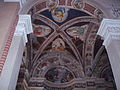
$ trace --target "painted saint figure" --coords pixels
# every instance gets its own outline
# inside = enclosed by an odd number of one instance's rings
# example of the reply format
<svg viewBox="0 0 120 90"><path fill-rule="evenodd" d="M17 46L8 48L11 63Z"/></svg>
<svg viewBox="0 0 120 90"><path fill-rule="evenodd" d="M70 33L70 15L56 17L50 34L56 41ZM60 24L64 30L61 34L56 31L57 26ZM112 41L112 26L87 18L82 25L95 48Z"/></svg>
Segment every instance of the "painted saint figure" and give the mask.
<svg viewBox="0 0 120 90"><path fill-rule="evenodd" d="M57 7L59 8L52 8L51 11L52 16L55 21L60 23L66 20L66 19L68 15L68 9L61 7Z"/></svg>

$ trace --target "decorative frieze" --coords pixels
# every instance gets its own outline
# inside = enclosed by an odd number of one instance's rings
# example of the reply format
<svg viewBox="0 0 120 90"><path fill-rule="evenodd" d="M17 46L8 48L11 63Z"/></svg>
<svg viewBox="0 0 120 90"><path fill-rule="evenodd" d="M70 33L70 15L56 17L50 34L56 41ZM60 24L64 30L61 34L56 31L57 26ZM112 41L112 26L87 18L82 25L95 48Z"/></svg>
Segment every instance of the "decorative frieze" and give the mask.
<svg viewBox="0 0 120 90"><path fill-rule="evenodd" d="M43 78L39 78L39 80L36 78L35 77L33 81L31 77L30 83L29 81L29 86L32 87L43 87L47 89L48 90L73 90L74 88L85 89L91 87L98 88L99 86L99 89L104 88L105 88L106 84L104 81L104 79L100 78L102 79L94 78L84 78L80 79L82 78L77 78L69 82L65 83L58 83L58 84L50 82L45 79L43 81Z"/></svg>
<svg viewBox="0 0 120 90"><path fill-rule="evenodd" d="M2 55L0 59L0 73L1 73L5 62L7 57L8 53L12 40L15 29L15 27L18 21L18 17L16 17L14 21L11 25L9 29L10 30L8 38L5 44L5 47L4 47Z"/></svg>

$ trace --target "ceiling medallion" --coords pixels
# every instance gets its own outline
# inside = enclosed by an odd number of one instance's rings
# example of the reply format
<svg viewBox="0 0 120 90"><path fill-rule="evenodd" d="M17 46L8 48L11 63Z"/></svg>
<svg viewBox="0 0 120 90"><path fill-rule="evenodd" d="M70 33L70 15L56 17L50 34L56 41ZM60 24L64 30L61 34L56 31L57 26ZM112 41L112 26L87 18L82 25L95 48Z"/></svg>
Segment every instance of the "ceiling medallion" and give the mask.
<svg viewBox="0 0 120 90"><path fill-rule="evenodd" d="M57 6L59 2L58 0L49 0L46 4L47 7L51 10L53 8L57 7Z"/></svg>
<svg viewBox="0 0 120 90"><path fill-rule="evenodd" d="M72 4L74 8L81 9L82 9L84 5L83 0L73 0Z"/></svg>
<svg viewBox="0 0 120 90"><path fill-rule="evenodd" d="M66 0L65 5L65 7L62 7L58 6L59 2L59 0L50 0L47 4L47 6L51 13L52 17L54 20L55 21L59 23L61 23L65 21L67 19L68 15L68 11L69 9L67 7L67 2L69 1Z"/></svg>
<svg viewBox="0 0 120 90"><path fill-rule="evenodd" d="M68 9L63 7L57 7L52 9L51 8L51 13L53 18L56 22L63 23L61 22L65 21L68 16Z"/></svg>

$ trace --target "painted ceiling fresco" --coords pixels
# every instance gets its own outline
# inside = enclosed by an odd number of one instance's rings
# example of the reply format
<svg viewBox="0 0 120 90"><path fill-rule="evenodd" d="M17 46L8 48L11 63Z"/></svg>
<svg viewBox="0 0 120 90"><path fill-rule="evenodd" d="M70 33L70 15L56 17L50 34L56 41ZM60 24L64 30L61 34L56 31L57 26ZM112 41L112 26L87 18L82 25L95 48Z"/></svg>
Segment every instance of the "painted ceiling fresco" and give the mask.
<svg viewBox="0 0 120 90"><path fill-rule="evenodd" d="M46 78L49 82L53 84L56 83L56 85L62 83L70 82L76 78L78 78L91 77L95 75L97 78L97 73L94 73L93 72L93 63L96 64L94 61L97 56L100 52L103 40L96 34L99 27L101 21L104 16L103 12L99 9L83 0L50 0L48 1L44 1L41 3L37 3L30 9L28 13L31 14L33 27L34 32L32 34L28 35L29 41L27 45L27 59L30 61L27 64L28 71L29 71L32 78ZM98 68L94 68L95 72L98 70L99 66L95 66ZM37 83L35 86L39 86ZM60 89L62 90L68 90L66 89ZM55 90L60 90L58 89L54 89ZM102 64L103 66L106 64ZM53 89L49 89L49 90L53 90ZM68 89L71 90L73 89Z"/></svg>

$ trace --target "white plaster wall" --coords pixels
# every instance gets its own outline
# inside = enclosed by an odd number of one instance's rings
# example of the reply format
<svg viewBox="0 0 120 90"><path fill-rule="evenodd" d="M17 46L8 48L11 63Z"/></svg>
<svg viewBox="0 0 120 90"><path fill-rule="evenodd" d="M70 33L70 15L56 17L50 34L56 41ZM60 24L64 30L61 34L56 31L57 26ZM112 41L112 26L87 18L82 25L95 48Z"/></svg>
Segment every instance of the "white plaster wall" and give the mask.
<svg viewBox="0 0 120 90"><path fill-rule="evenodd" d="M3 50L5 46L5 44L8 38L9 34L11 30L11 28L10 28L12 23L15 22L15 17L16 17L19 6L19 4L17 3L4 3L4 5L0 7L0 59L3 52Z"/></svg>
<svg viewBox="0 0 120 90"><path fill-rule="evenodd" d="M120 90L120 40L112 40L108 46L106 48L109 58L112 69L115 81L116 82L117 90Z"/></svg>
<svg viewBox="0 0 120 90"><path fill-rule="evenodd" d="M18 77L20 66L22 59L23 52L24 48L24 43L23 36L14 36L13 39L12 43L10 47L8 56L7 57L6 61L4 65L3 70L0 77L0 90L15 90L16 84Z"/></svg>

